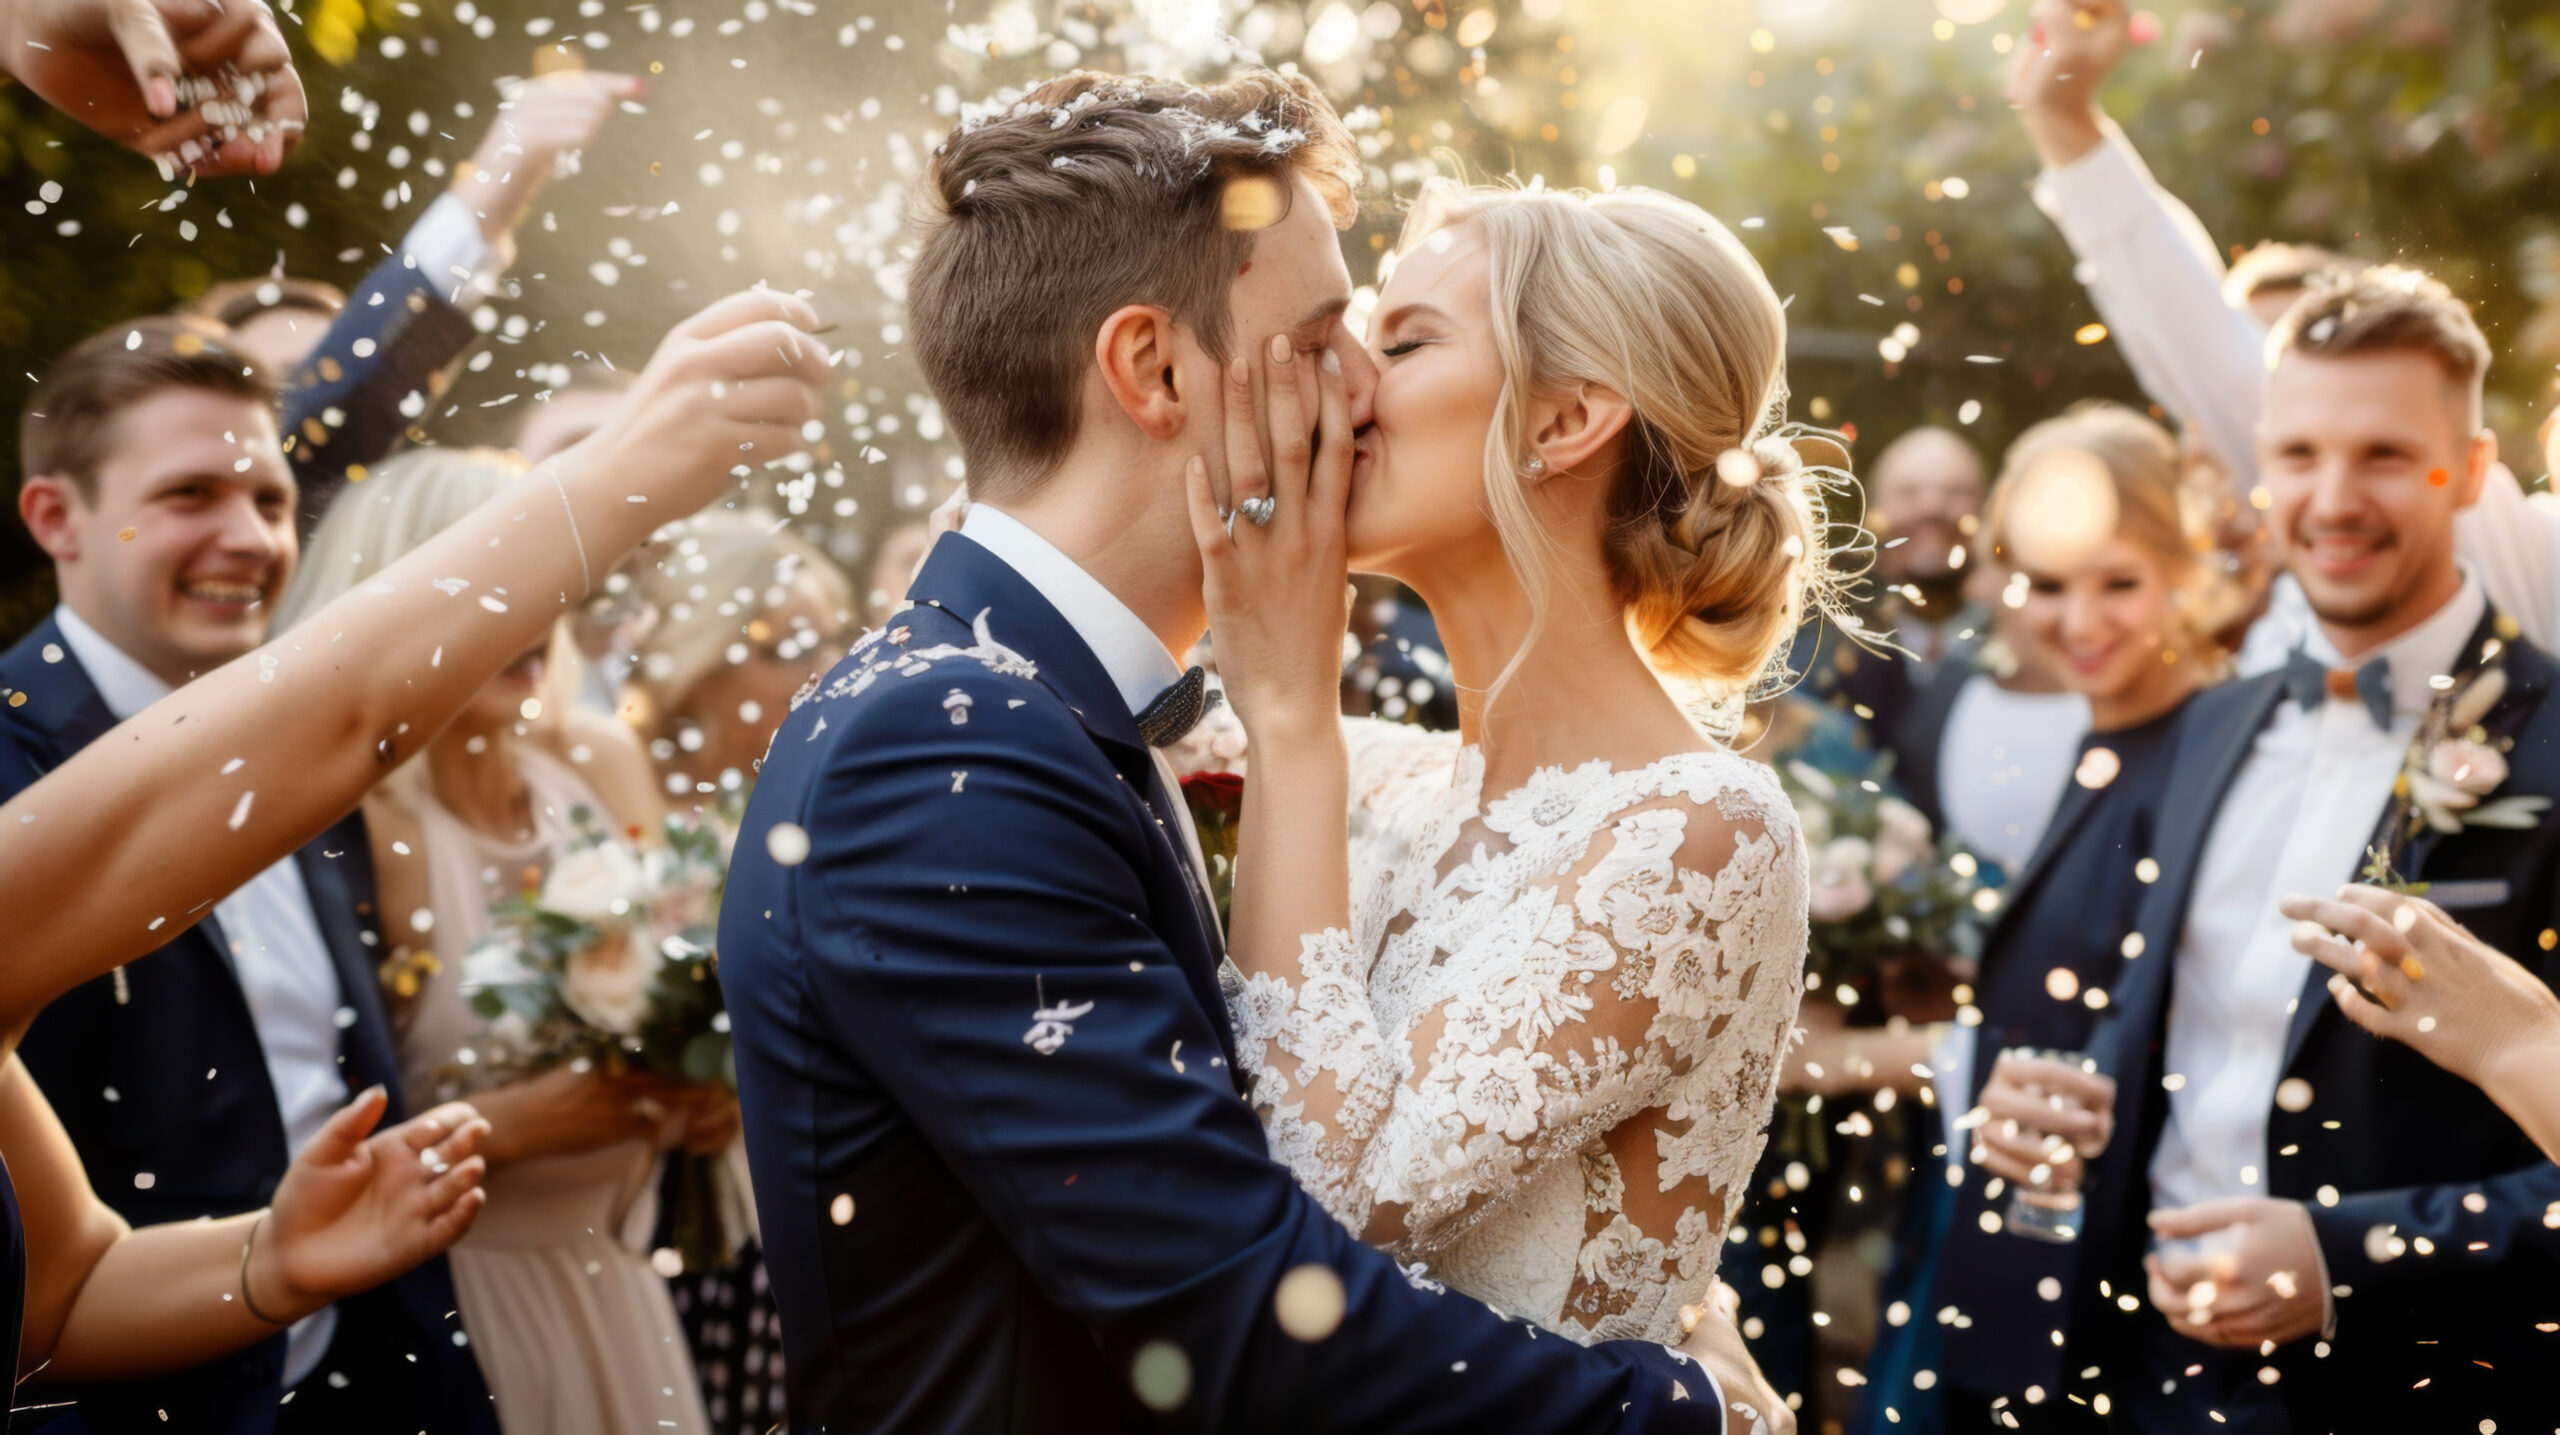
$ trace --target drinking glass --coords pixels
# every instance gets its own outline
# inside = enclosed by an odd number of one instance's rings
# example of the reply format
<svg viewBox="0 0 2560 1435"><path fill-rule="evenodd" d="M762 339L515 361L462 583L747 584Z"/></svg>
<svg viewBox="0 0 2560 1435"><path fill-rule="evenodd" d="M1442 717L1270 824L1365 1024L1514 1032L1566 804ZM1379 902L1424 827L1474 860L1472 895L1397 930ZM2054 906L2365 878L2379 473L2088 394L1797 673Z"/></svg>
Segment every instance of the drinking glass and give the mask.
<svg viewBox="0 0 2560 1435"><path fill-rule="evenodd" d="M2076 1175L2067 1175L2057 1166L2041 1184L2014 1183L2003 1218L2003 1229L2019 1236L2048 1243L2065 1244L2077 1241L2085 1203ZM2033 1050L2022 1054L2092 1072L2096 1070L2095 1060L2082 1052ZM2057 1092L2040 1092L2052 1106L2077 1108L2077 1100Z"/></svg>

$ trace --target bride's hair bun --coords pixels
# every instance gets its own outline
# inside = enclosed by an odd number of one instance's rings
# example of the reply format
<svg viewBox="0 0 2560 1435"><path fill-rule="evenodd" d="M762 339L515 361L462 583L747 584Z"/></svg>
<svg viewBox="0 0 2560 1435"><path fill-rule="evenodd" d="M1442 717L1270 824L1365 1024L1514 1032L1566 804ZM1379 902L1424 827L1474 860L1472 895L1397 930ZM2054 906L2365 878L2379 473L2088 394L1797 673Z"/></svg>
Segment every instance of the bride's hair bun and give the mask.
<svg viewBox="0 0 2560 1435"><path fill-rule="evenodd" d="M1600 193L1443 184L1428 187L1405 233L1404 248L1449 225L1468 222L1488 246L1494 337L1507 373L1488 446L1487 499L1507 550L1537 598L1551 550L1517 481L1526 459L1522 396L1594 385L1624 397L1631 407L1623 467L1609 496L1603 554L1631 634L1657 671L1725 700L1784 677L1783 654L1811 604L1831 605L1837 587L1824 500L1847 455L1828 436L1783 425L1785 312L1755 260L1727 228L1699 207L1647 189Z"/></svg>

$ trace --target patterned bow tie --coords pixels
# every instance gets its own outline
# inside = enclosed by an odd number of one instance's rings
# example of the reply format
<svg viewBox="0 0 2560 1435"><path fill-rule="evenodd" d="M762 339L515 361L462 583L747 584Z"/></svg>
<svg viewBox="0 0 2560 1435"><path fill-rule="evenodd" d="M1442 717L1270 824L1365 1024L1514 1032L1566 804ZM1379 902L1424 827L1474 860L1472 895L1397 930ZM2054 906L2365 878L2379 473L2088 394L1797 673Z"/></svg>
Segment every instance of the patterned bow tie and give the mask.
<svg viewBox="0 0 2560 1435"><path fill-rule="evenodd" d="M1179 741L1216 707L1223 695L1207 691L1205 669L1194 665L1181 678L1158 694L1136 718L1140 735L1151 747L1166 748Z"/></svg>
<svg viewBox="0 0 2560 1435"><path fill-rule="evenodd" d="M2316 711L2328 699L2358 700L2379 729L2389 730L2395 709L2387 659L2377 657L2352 670L2328 667L2299 647L2292 652L2282 673L2286 692L2306 713Z"/></svg>

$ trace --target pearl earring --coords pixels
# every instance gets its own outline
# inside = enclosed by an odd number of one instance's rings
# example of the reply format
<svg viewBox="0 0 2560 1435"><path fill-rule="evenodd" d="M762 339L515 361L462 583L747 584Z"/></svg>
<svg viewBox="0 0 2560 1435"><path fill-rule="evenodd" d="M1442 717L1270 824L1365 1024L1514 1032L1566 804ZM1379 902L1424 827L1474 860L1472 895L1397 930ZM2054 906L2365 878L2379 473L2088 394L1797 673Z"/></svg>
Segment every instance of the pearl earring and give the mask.
<svg viewBox="0 0 2560 1435"><path fill-rule="evenodd" d="M1526 465L1526 472L1528 477L1533 480L1541 478L1545 475L1547 468L1546 460L1539 456L1531 456Z"/></svg>

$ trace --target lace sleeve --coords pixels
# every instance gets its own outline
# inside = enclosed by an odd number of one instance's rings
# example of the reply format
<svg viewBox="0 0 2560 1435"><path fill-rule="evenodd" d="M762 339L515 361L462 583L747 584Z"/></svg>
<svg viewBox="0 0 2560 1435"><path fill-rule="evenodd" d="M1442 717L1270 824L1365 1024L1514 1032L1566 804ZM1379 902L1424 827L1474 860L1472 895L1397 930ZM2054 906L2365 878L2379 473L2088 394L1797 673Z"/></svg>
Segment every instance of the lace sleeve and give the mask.
<svg viewBox="0 0 2560 1435"><path fill-rule="evenodd" d="M1490 1206L1567 1159L1579 1163L1586 1221L1561 1328L1577 1339L1679 1339L1679 1308L1704 1296L1727 1219L1758 1156L1782 1050L1792 1029L1804 947L1805 860L1792 812L1772 786L1721 785L1694 793L1663 777L1625 804L1580 799L1592 823L1535 822L1553 807L1530 788L1487 812L1490 835L1517 839L1510 852L1461 866L1442 909L1419 915L1394 940L1421 939L1435 950L1410 1020L1390 1030L1370 992L1372 952L1348 933L1328 932L1303 943L1300 979L1244 982L1238 1023L1275 1153L1353 1230L1416 1261L1460 1238Z"/></svg>

